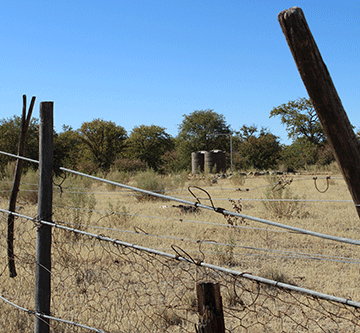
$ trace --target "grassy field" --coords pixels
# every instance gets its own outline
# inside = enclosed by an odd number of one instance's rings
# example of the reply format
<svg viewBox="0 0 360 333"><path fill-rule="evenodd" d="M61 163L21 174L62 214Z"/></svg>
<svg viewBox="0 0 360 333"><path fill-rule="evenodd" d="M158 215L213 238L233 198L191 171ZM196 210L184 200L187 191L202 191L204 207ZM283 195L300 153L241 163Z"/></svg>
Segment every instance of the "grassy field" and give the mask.
<svg viewBox="0 0 360 333"><path fill-rule="evenodd" d="M356 301L360 301L359 274L360 257L356 246L287 231L254 221L226 217L210 210L184 211L176 201L152 200L138 196L132 191L95 181L69 175L61 185L54 188L54 220L78 229L173 254L177 253L196 262L205 262ZM90 238L56 230L53 234L54 240L54 291L52 302L56 315L111 332L195 332L191 323L196 322L194 286L202 273L205 279L217 280L211 273L183 267L175 262L122 248L102 244ZM360 222L346 185L340 173L308 172L295 175L235 175L231 178L214 179L212 175L189 177L185 174L161 177L152 173L134 176L113 173L106 178L146 189L159 189L166 195L195 202L195 198L188 189L204 204L210 204L209 195L215 206L251 216L339 237L360 239ZM19 276L15 279L10 279L5 267L0 277L3 294L27 308L33 308L33 278L36 230L33 222L17 219L16 250ZM241 324L227 320L228 330L234 332L289 332L295 327L299 331L303 324L294 324L295 319L286 324L284 318L264 324L258 313L255 327L252 323L253 317L239 318ZM10 318L20 318L14 327L31 327L31 315L20 316L6 304L1 304L1 309L9 316L2 316L6 322ZM241 310L241 303L234 296L228 284L219 278L224 290L223 299L225 308ZM21 214L36 217L36 205L29 199L32 193L23 191L19 200ZM4 214L2 226L2 259L6 263L6 218ZM56 325L53 332L75 332L73 327ZM25 189L31 189L31 176L23 179ZM296 318L298 310L291 308L292 315L286 314L285 318ZM5 195L1 207L8 208ZM161 302L168 304L161 309ZM170 288L176 296L170 296ZM139 299L142 305L136 305ZM53 183L60 183L60 178Z"/></svg>

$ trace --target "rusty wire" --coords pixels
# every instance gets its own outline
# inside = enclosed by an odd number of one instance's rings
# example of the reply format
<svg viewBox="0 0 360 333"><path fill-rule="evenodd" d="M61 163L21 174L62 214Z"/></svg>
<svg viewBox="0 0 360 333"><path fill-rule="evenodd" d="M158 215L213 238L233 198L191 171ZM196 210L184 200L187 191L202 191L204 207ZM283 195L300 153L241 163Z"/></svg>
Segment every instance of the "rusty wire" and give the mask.
<svg viewBox="0 0 360 333"><path fill-rule="evenodd" d="M327 176L326 179L326 188L324 190L320 190L317 185L317 177L313 177L314 183L314 185L317 191L321 193L325 193L329 188L330 183L329 181L331 177L329 176Z"/></svg>

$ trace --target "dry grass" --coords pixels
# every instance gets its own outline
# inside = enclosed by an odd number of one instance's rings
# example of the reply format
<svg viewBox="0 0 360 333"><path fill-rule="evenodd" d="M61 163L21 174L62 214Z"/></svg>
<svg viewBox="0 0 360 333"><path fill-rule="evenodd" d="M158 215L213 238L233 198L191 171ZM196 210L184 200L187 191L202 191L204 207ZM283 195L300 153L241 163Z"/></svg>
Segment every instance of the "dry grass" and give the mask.
<svg viewBox="0 0 360 333"><path fill-rule="evenodd" d="M352 257L359 263L358 247L286 231L248 220L229 221L220 214L205 210L195 213L185 213L176 206L177 202L140 201L129 191L111 187L95 182L83 184L80 178L68 177L62 185L63 194L57 189L54 193L54 220L75 223L80 229L143 246L175 254L174 249L191 260L211 263L340 297L360 301L358 263L348 263ZM194 307L194 297L193 290L196 276L180 270L179 265L163 260L163 268L155 271L156 277L146 277L146 272L154 274L151 270L154 264L131 251L123 254L122 249L111 250L104 246L95 246L93 241L54 230L54 268L58 272L54 280L56 285L53 300L57 315L68 318L70 306L73 319L80 320L87 317L86 324L95 326L104 325L109 332L120 331L119 326L109 324L112 316L117 316L116 307L121 307L122 316L136 316L137 320L143 321L151 332L191 330L185 320L196 321L196 314L189 315ZM242 213L248 215L340 237L360 239L359 219L353 204L342 200L351 200L346 184L339 175L331 175L330 188L324 193L319 193L314 185L313 174L291 176L292 181L287 183L281 191L271 191L281 179L267 176L232 179L219 179L215 184L207 178L183 179L174 181L166 179L165 193L195 202L195 198L186 190L190 184L204 188L210 195L216 207L234 210L233 202L240 203ZM19 239L17 249L24 251L18 257L25 258L19 268L19 277L13 280L8 279L6 270L0 277L3 293L28 308L32 308L33 282L33 267L35 231L31 222L22 222L18 227L18 237L26 240L21 248ZM143 287L145 293L138 296L144 304L152 304L151 293L166 296L171 281L175 281L176 299L188 314L174 312L170 306L163 308L157 303L150 308L144 305L142 309L132 305L136 301L133 286ZM14 312L5 318L16 316L14 331L21 331L21 327L27 325L28 315L18 315L6 305L0 303L3 311ZM236 306L241 307L241 303L229 288L224 295L225 306ZM129 292L125 303L129 310L124 310L124 295L119 292L119 283L128 285ZM261 199L295 199L303 201L290 202L285 208L281 202L269 201L264 203ZM128 319L127 330L122 326L123 332L141 331L138 325ZM29 216L36 216L36 207L28 203L22 213ZM202 203L209 203L205 192L192 189ZM100 303L107 310L107 314L90 312ZM318 175L317 184L321 189L326 186L325 175ZM6 247L2 237L2 259ZM154 310L161 320L149 315ZM189 282L181 282L184 275L189 277ZM122 178L135 185L133 178ZM61 324L55 331L66 332L66 328L60 329ZM5 228L2 222L2 235L5 235ZM90 310L84 307L88 302ZM276 331L275 326L268 331Z"/></svg>

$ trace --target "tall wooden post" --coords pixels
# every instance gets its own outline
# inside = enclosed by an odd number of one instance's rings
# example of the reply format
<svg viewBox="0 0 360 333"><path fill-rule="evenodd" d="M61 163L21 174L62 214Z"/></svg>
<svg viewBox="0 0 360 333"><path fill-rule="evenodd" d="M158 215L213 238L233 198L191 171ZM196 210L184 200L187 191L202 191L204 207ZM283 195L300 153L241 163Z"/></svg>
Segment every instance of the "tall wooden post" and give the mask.
<svg viewBox="0 0 360 333"><path fill-rule="evenodd" d="M23 106L21 122L21 129L19 137L18 154L20 156L24 156L25 150L25 146L26 136L30 122L33 109L35 102L36 97L34 95L32 98L27 116L26 113L26 95L23 95ZM14 215L10 214L8 217L8 234L7 238L8 250L8 263L10 275L12 278L17 276L15 265L14 256ZM10 212L16 212L16 205L17 195L19 191L23 165L24 161L22 159L18 159L16 165L16 169L14 177L14 181L12 191L10 196L9 209Z"/></svg>
<svg viewBox="0 0 360 333"><path fill-rule="evenodd" d="M52 186L53 158L53 102L42 102L40 105L40 129L39 134L40 138L39 157L39 187L38 210L37 216L39 220L52 221ZM51 227L40 223L37 228L36 258L35 305L35 311L43 314L50 315L51 278ZM35 318L35 333L47 333L50 331L49 326L49 320L42 318Z"/></svg>
<svg viewBox="0 0 360 333"><path fill-rule="evenodd" d="M356 206L357 212L360 218L360 158L359 143L338 95L329 73L316 44L306 21L303 11L298 6L278 13L278 19L300 74L327 138L342 172L354 202Z"/></svg>

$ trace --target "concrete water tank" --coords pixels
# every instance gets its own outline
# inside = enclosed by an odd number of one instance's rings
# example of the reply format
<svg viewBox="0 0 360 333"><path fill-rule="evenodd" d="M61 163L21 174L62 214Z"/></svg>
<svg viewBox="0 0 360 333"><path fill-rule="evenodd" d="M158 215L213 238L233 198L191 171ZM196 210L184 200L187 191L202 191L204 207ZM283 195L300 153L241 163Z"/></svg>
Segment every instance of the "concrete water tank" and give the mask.
<svg viewBox="0 0 360 333"><path fill-rule="evenodd" d="M200 172L204 172L204 158L205 152L203 151L199 151L197 152L193 152L192 155L192 172L193 174L197 174Z"/></svg>
<svg viewBox="0 0 360 333"><path fill-rule="evenodd" d="M225 151L217 150L211 150L213 151L209 151L205 152L204 164L204 168L206 172L217 173L226 173L226 153Z"/></svg>

